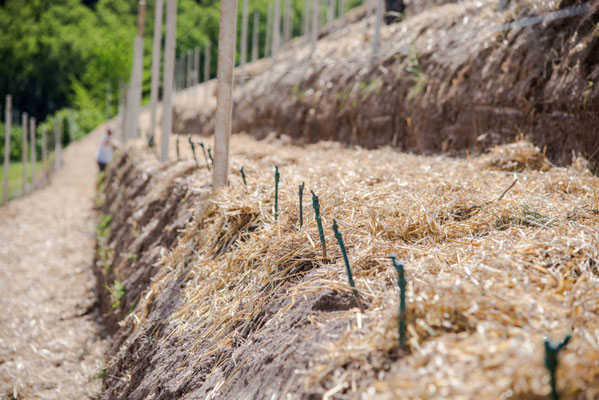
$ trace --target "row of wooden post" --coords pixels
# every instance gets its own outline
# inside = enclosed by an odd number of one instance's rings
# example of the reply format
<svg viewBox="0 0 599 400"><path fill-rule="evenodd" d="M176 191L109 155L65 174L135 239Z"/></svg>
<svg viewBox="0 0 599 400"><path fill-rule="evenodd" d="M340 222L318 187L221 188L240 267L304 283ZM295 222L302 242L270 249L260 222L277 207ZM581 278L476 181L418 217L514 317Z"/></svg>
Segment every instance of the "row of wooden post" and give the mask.
<svg viewBox="0 0 599 400"><path fill-rule="evenodd" d="M218 52L217 91L218 95L215 134L215 148L214 188L227 185L229 137L231 132L233 75L235 60L235 44L237 13L237 0L221 0L221 8ZM172 101L173 91L197 84L200 76L200 49L196 48L185 53L179 60L175 60L175 44L177 0L166 0L166 36L164 46L163 101L163 110L160 160L164 162L168 161L169 138L172 130ZM143 59L143 29L145 14L145 0L139 0L138 31L134 47L134 58L130 83L123 101L119 107L119 117L124 140L139 137L139 116L141 109L141 83ZM284 43L293 37L293 14L290 0L275 0L269 7L267 20L266 39L266 55L272 56L274 61L281 46L281 32ZM156 0L153 43L151 88L150 105L150 136L154 136L156 129L156 112L158 105L158 97L162 43L163 0ZM305 0L302 30L305 37L311 41L312 54L315 50L320 21L322 0ZM246 79L247 47L249 16L249 7L248 0L243 0L240 59L241 80ZM326 15L326 22L331 23L337 15L342 15L346 10L346 0L329 0ZM258 59L258 43L259 13L254 13L252 41L252 61ZM378 51L380 23L382 16L382 0L377 0L377 5L374 53ZM210 43L208 42L204 50L204 81L210 79ZM281 13L281 1L284 1L283 13ZM283 20L283 27L281 31L281 20Z"/></svg>
<svg viewBox="0 0 599 400"><path fill-rule="evenodd" d="M26 194L32 190L36 174L36 148L37 126L35 117L30 117L26 111L21 114L22 134L22 147L21 151L22 155L21 161L22 169L22 185L21 194ZM12 113L12 97L9 93L5 100L5 118L4 159L3 190L2 204L6 204L9 199L9 187L8 187L10 163L11 131L13 122ZM62 132L56 122L54 128L55 154L54 169L59 169L61 162ZM50 167L47 163L48 159L48 144L46 128L45 126L41 128L42 142L42 158L41 156L43 174ZM31 181L29 181L28 175L31 175Z"/></svg>

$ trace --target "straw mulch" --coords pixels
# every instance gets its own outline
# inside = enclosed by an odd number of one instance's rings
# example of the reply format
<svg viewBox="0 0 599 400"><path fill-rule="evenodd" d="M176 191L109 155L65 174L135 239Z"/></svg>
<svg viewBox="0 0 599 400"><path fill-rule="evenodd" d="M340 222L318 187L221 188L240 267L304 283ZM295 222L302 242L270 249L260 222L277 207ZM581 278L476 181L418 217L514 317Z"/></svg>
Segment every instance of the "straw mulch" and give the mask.
<svg viewBox="0 0 599 400"><path fill-rule="evenodd" d="M212 196L207 186L210 175L202 167L189 190L203 193L206 199L176 247L161 260L155 280L131 317L137 325L144 324L153 296L186 271L183 303L167 320L176 327L173 335L190 339L206 356L252 335L266 334L288 316L290 306L278 310L265 324L253 324L272 294L301 302L303 296L331 289L351 294L341 254L331 228L333 216L338 222L347 247L356 285L367 308L362 314L356 308L335 312L335 319L346 321L346 330L331 332L307 370L294 375L306 392L317 392L328 398L531 398L548 395L550 389L543 363L543 337L559 340L569 332L573 338L561 354L557 381L564 398L597 398L599 394L599 299L597 292L599 256L599 179L588 172L582 159L566 169L551 166L539 150L525 142L499 147L477 158L457 159L402 154L390 149L367 151L325 142L303 148L280 144L276 140L258 142L242 134L232 138L231 186ZM404 262L408 281L407 300L408 342L405 351L398 350L398 292L395 272L388 258L393 253ZM329 259L323 259L310 198L310 189L319 195ZM279 221L274 220L274 165L280 166ZM298 184L304 182L304 228L298 228ZM237 170L243 165L248 178L245 187ZM185 162L190 164L191 152L183 145ZM210 375L223 368L223 362L214 364ZM325 329L327 324L314 324L314 329Z"/></svg>

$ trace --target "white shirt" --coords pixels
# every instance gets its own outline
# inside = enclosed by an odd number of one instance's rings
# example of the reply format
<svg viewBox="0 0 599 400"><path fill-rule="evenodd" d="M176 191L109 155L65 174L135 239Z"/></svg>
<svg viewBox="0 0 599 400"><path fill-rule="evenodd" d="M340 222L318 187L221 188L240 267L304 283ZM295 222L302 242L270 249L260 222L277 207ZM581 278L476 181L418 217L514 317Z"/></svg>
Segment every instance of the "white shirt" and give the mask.
<svg viewBox="0 0 599 400"><path fill-rule="evenodd" d="M111 162L113 157L113 144L110 136L104 134L99 144L99 147L96 156L96 160L101 163L106 163L106 164Z"/></svg>

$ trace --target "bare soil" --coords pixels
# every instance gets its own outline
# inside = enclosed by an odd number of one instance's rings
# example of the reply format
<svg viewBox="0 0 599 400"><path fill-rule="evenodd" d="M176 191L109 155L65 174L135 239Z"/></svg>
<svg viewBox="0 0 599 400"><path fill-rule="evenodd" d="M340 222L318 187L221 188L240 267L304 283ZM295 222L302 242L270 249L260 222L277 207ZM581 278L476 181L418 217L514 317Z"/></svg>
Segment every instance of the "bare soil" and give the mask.
<svg viewBox="0 0 599 400"><path fill-rule="evenodd" d="M47 186L0 208L0 354L0 399L78 399L93 398L98 391L102 367L106 342L102 337L103 328L98 322L93 285L94 280L91 268L95 238L95 221L93 207L97 169L94 159L99 130L63 151L64 165L52 178Z"/></svg>

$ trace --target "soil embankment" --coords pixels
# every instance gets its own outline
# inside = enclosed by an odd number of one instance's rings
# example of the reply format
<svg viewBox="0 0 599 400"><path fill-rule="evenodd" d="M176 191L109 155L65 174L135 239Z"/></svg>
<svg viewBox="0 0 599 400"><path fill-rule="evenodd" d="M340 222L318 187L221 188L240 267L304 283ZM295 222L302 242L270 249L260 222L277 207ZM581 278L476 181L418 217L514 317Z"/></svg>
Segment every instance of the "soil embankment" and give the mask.
<svg viewBox="0 0 599 400"><path fill-rule="evenodd" d="M249 79L237 82L235 94L234 132L245 131L259 138L273 131L286 134L303 143L332 140L368 148L390 145L401 150L427 154L444 152L457 153L482 151L496 144L509 143L521 135L545 150L550 160L560 165L571 163L573 152L582 154L596 166L599 159L599 144L597 137L599 120L599 1L512 1L510 7L500 11L496 0L447 2L429 2L414 0L408 8L408 16L404 22L383 28L379 57L372 57L372 18L365 18L365 8L353 10L345 20L323 30L316 51L312 56L301 38L291 41L274 62L267 58L247 67ZM215 90L214 81L182 91L176 99L175 128L178 132L210 134L214 131ZM526 26L515 26L497 31L500 26L532 16L567 8L578 4L586 4L590 10L583 15Z"/></svg>
<svg viewBox="0 0 599 400"><path fill-rule="evenodd" d="M463 159L407 155L388 148L377 150L348 149L330 141L298 148L277 139L257 141L243 134L232 137L231 170L245 169L247 186L237 172L231 176L231 187L211 195L211 175L200 157L197 167L188 145L181 146L181 160L162 165L141 147L130 148L108 172L98 203L103 204L95 269L103 284L98 286L106 319L114 331L103 384L102 399L321 398L326 394L338 398L500 398L504 392L521 399L546 397L550 391L543 360L543 337L550 333L556 340L571 331L573 339L562 353L558 378L562 399L593 398L599 396L596 335L599 331L598 300L595 295L599 244L599 203L593 191L599 183L580 159L570 168L556 168L534 147L524 142L500 147L482 157ZM387 257L393 253L405 262L408 283L407 344L404 352L398 350L396 274ZM347 248L353 275L366 311L360 313L351 294L341 253L330 226L337 219ZM315 190L320 200L328 256L323 257L308 190ZM280 166L278 218L275 222L273 165ZM303 227L299 227L298 184L304 182Z"/></svg>
<svg viewBox="0 0 599 400"><path fill-rule="evenodd" d="M106 343L102 336L103 329L98 320L93 285L93 275L90 265L93 258L95 223L93 205L97 168L94 158L101 128L78 142L71 144L63 153L64 165L54 175L47 186L0 208L0 347L0 399L77 399L94 398L99 388Z"/></svg>

